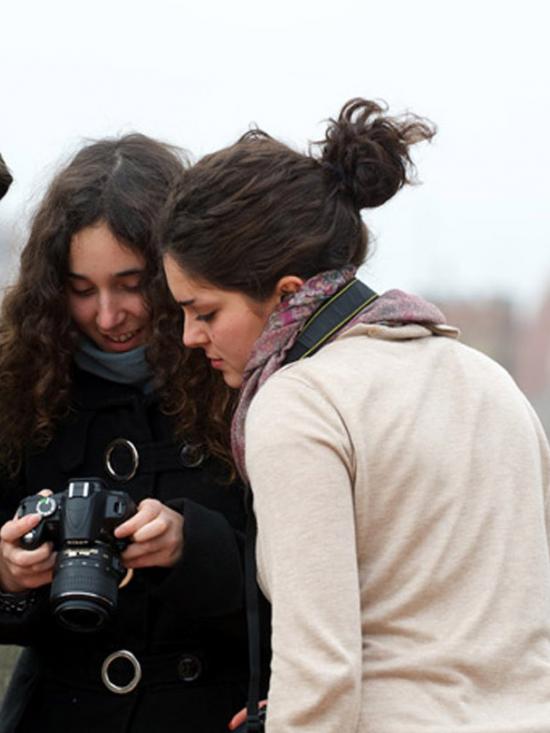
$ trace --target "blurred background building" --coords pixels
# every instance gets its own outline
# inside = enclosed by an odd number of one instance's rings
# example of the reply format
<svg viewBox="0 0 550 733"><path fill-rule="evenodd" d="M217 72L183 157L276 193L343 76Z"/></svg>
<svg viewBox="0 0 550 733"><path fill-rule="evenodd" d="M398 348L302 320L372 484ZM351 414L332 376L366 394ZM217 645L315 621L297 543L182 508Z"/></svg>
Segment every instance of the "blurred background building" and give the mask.
<svg viewBox="0 0 550 733"><path fill-rule="evenodd" d="M445 314L449 323L461 328L461 340L485 353L497 361L509 371L535 408L548 434L550 434L550 287L538 304L527 312L512 301L497 297L490 297L483 299L435 300Z"/></svg>

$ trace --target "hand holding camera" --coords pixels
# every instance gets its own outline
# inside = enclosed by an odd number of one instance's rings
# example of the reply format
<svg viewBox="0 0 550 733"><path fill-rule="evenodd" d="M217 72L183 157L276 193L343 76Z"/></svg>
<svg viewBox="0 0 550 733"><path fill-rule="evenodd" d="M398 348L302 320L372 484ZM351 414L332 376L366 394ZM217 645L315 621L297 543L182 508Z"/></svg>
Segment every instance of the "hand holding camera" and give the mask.
<svg viewBox="0 0 550 733"><path fill-rule="evenodd" d="M28 531L21 536L20 545L31 554L39 551L45 542L50 542L57 551L50 595L52 611L61 623L72 630L91 631L99 629L117 608L118 586L127 571L119 556L128 544L128 539L116 538L113 530L136 513L135 503L125 492L109 490L101 480L96 478L71 479L65 491L46 496L36 495L25 498L20 504L17 515L22 522L30 514Z"/></svg>
<svg viewBox="0 0 550 733"><path fill-rule="evenodd" d="M5 591L18 592L52 583L50 598L54 615L67 627L81 631L99 629L116 608L119 584L128 568L170 567L180 559L183 549L183 516L154 498L142 500L137 510L133 501L125 492L109 490L100 478L72 479L66 490L55 494L47 492L27 497L21 502L15 518L5 524L0 533L0 583Z"/></svg>
<svg viewBox="0 0 550 733"><path fill-rule="evenodd" d="M140 502L137 513L123 524L117 527L114 532L115 537L119 539L127 539L131 538L132 542L124 551L121 556L125 566L133 569L149 567L171 567L180 559L183 549L183 516L156 499L148 498Z"/></svg>
<svg viewBox="0 0 550 733"><path fill-rule="evenodd" d="M32 514L20 518L16 516L4 524L0 531L0 586L5 592L18 593L38 588L52 582L56 555L51 542L46 542L36 549L29 551L21 548L21 540L23 536L33 531L41 521L40 515Z"/></svg>

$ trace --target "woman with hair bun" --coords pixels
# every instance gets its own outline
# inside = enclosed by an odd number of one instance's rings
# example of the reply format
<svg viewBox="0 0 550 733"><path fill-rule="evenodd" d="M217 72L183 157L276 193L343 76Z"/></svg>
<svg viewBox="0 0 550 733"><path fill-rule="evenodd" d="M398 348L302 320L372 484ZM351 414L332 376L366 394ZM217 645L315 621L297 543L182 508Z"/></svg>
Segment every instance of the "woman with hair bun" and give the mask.
<svg viewBox="0 0 550 733"><path fill-rule="evenodd" d="M373 733L548 733L550 716L550 572L547 511L550 468L548 444L534 412L506 372L487 357L459 343L437 307L395 289L379 296L352 281L368 250L368 235L360 211L383 204L411 179L410 146L433 136L433 126L417 117L393 117L373 101L348 101L318 147L302 155L256 129L225 149L206 156L187 172L171 199L164 224L164 264L170 290L184 312L183 342L204 350L211 364L240 395L232 426L233 451L241 472L251 485L258 528L256 551L259 581L273 606L272 667L267 718L268 733L366 731ZM348 322L330 324L336 306L358 287L360 305L347 307ZM311 332L320 322L329 341L309 357Z"/></svg>
<svg viewBox="0 0 550 733"><path fill-rule="evenodd" d="M0 642L25 646L0 713L1 733L135 733L225 730L230 717L246 700L248 662L241 563L244 514L242 484L234 481L226 419L233 397L218 374L211 373L203 354L185 349L179 340L180 318L165 284L155 226L170 188L184 167L178 150L138 133L88 144L56 175L37 210L22 256L18 280L4 295L0 320ZM52 530L37 547L21 546L41 521L39 513L13 516L22 497L42 491L65 492L65 508L78 501L95 520L83 538L70 530L86 526L43 510L43 523L57 518L57 543ZM96 532L117 509L92 511L90 487L126 492L137 506L136 513L113 530L116 538L130 543L111 555L130 571L115 594L106 591L119 563L94 564L112 536ZM103 610L114 594L118 605L101 624ZM72 543L63 545L64 527Z"/></svg>

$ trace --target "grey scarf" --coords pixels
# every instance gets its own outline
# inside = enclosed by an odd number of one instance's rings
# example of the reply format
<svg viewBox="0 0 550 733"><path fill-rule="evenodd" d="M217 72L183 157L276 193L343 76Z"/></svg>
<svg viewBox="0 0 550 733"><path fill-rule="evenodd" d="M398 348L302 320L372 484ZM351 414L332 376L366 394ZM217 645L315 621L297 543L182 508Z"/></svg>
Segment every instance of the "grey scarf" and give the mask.
<svg viewBox="0 0 550 733"><path fill-rule="evenodd" d="M146 346L140 346L127 352L115 353L102 351L88 338L83 337L74 356L75 363L83 370L112 382L137 386L146 393L152 391L152 370L145 356Z"/></svg>

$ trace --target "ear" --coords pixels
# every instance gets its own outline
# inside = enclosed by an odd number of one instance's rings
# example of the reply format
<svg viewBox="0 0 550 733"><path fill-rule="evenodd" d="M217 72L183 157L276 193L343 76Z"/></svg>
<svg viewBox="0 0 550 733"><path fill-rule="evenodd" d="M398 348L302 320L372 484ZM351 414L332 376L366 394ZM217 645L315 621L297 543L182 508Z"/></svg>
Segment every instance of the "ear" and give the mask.
<svg viewBox="0 0 550 733"><path fill-rule="evenodd" d="M298 292L297 291L301 288L304 283L303 279L297 276L292 275L288 275L282 277L277 283L275 289L275 293L280 301L287 295Z"/></svg>

